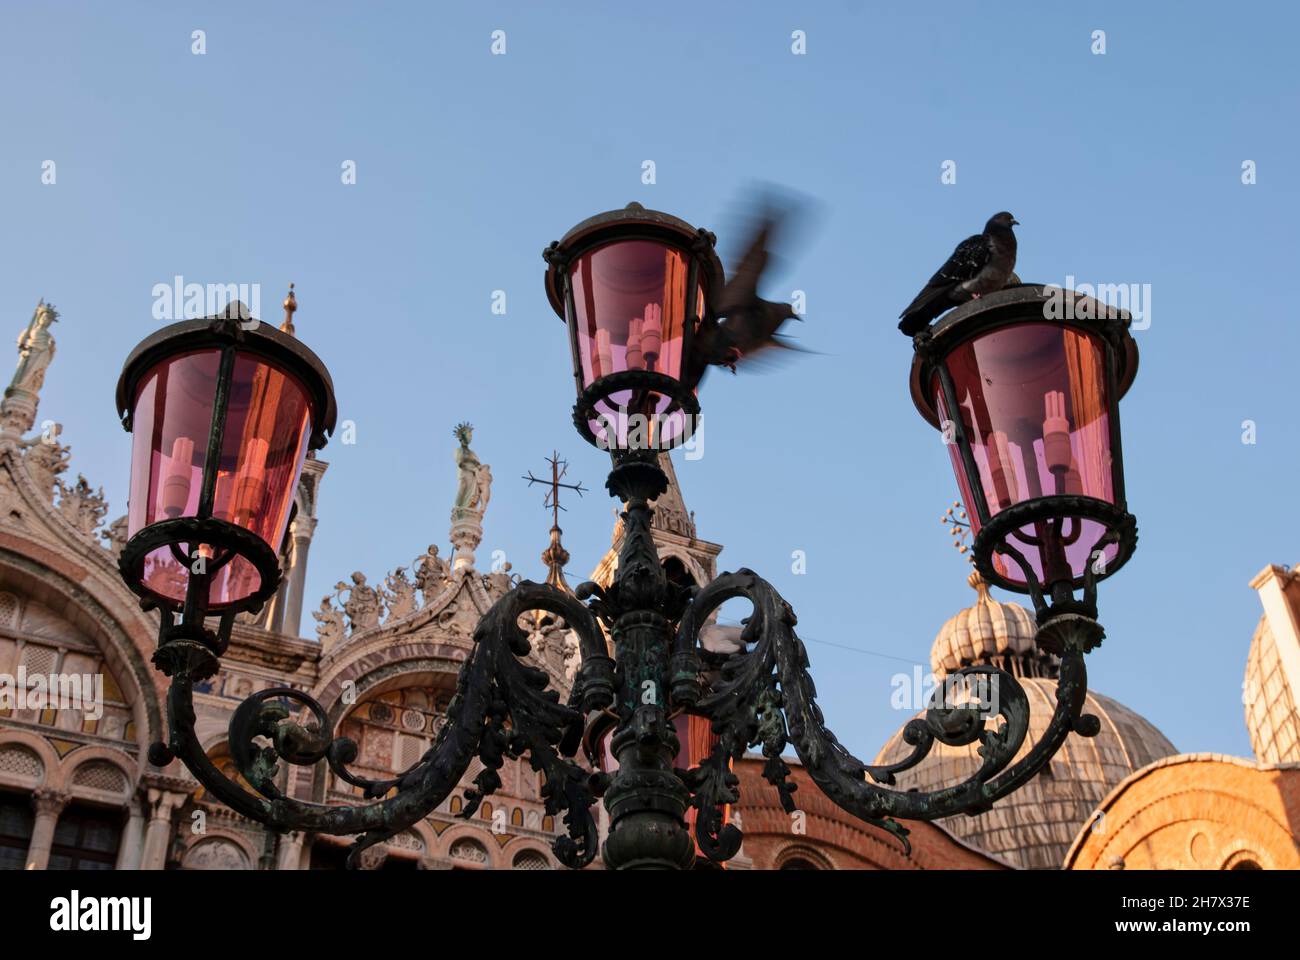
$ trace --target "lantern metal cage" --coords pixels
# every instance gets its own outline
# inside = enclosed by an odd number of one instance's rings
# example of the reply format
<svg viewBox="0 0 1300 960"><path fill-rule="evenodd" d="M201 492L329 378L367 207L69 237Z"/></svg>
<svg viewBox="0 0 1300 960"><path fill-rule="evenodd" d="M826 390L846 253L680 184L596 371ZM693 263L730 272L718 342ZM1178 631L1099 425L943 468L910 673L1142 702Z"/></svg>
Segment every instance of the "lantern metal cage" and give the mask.
<svg viewBox="0 0 1300 960"><path fill-rule="evenodd" d="M1119 570L1132 555L1137 541L1136 521L1126 507L1118 404L1137 375L1138 348L1129 331L1130 314L1090 297L1052 286L1020 285L992 293L950 311L933 327L917 335L910 380L913 401L924 418L942 432L972 527L974 564L988 582L1031 596L1041 624L1065 610L1096 617L1095 584Z"/></svg>
<svg viewBox="0 0 1300 960"><path fill-rule="evenodd" d="M172 324L147 337L128 356L117 385L116 402L124 428L134 436L127 541L118 559L121 575L146 608L159 608L162 619L157 665L171 670L173 657L184 648L198 655L206 670L215 670L237 613L257 610L278 591L281 574L276 550L290 518L299 473L308 451L322 447L337 418L332 383L324 364L298 340L250 316L238 301L216 316ZM206 628L208 616L220 617L216 631Z"/></svg>
<svg viewBox="0 0 1300 960"><path fill-rule="evenodd" d="M698 325L708 314L712 294L722 286L723 270L715 249L716 236L672 215L648 209L635 202L622 209L599 214L581 222L545 250L547 295L553 309L568 324L577 398L572 417L579 434L591 444L610 451L651 448L668 450L685 442L695 431L700 410L694 387L685 375Z"/></svg>

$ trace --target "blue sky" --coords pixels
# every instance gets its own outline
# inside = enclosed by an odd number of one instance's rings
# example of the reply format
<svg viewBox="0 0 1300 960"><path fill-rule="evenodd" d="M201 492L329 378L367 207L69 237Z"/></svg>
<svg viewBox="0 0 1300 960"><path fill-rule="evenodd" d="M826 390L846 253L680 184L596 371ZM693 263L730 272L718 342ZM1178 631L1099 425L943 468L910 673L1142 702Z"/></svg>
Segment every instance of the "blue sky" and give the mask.
<svg viewBox="0 0 1300 960"><path fill-rule="evenodd" d="M357 568L374 580L446 537L455 483L453 424L473 420L476 449L497 478L480 559L503 549L517 571L540 579L549 522L538 491L515 479L558 448L593 492L562 518L575 583L608 548L612 509L601 488L608 461L570 428L572 392L564 330L543 296L541 249L581 218L634 200L719 229L747 183L762 179L797 189L820 201L821 219L763 291L775 299L806 290L808 324L794 332L820 354L762 376L712 375L704 386L705 456L677 469L702 537L725 544L721 567L749 566L769 576L798 611L828 722L846 744L868 760L906 717L889 706L891 676L925 660L937 627L974 597L938 520L956 490L942 442L914 411L905 386L911 351L894 318L954 245L1002 208L1021 220L1019 274L1027 280L1151 284L1151 327L1139 333L1142 372L1122 408L1128 492L1142 535L1135 559L1100 591L1108 641L1089 659L1092 685L1145 714L1183 750L1249 754L1239 687L1259 604L1247 581L1267 563L1297 560L1291 484L1299 466L1293 414L1298 335L1293 317L1298 87L1292 44L1299 22L1294 6L963 4L621 4L285 4L8 4L0 18L0 324L16 335L42 296L59 306L58 353L44 389L40 415L62 421L75 463L124 512L130 440L116 422L112 391L126 352L154 327L151 288L180 274L190 281L261 283L265 318L275 320L287 282L298 284L298 333L330 366L342 417L357 423L356 445L331 444L308 585L315 598ZM493 290L507 292L506 316L490 312ZM957 162L957 184L940 184L943 161ZM1258 183L1241 184L1242 161L1256 161ZM807 54L791 54L792 31L806 31ZM792 551L806 551L807 574L791 573ZM206 55L191 54L193 30L206 31ZM496 29L506 31L506 55L489 52ZM53 159L58 182L41 184L42 161ZM356 161L357 184L340 183L345 160ZM657 183L641 183L642 161L655 161ZM1245 419L1256 421L1257 443L1242 444ZM1090 50L1097 29L1106 31L1105 56Z"/></svg>

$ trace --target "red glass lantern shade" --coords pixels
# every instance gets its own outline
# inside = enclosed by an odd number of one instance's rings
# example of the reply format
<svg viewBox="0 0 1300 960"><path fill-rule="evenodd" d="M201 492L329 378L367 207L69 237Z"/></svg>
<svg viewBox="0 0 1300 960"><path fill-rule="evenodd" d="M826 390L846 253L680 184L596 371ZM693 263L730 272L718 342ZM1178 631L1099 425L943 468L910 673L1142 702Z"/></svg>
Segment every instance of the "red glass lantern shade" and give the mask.
<svg viewBox="0 0 1300 960"><path fill-rule="evenodd" d="M626 209L602 214L578 225L548 251L547 291L555 311L568 322L578 398L574 413L575 425L587 441L606 449L668 449L685 441L694 430L699 407L687 367L694 334L707 309L707 290L722 274L709 234L669 215L631 204Z"/></svg>
<svg viewBox="0 0 1300 960"><path fill-rule="evenodd" d="M1117 403L1136 373L1137 349L1126 329L1128 315L1097 301L1050 288L1026 286L1000 291L951 312L930 334L921 337L913 370L913 395L922 414L943 431L975 539L975 561L987 578L1007 588L1030 593L1059 583L1077 587L1115 572L1131 554L1137 536L1125 503ZM1066 295L1071 300L1070 320L1055 319L1051 302Z"/></svg>
<svg viewBox="0 0 1300 960"><path fill-rule="evenodd" d="M201 613L257 607L276 591L279 575L276 551L284 536L306 450L321 447L335 420L332 388L322 363L295 339L255 320L240 322L225 316L173 325L143 342L128 360L118 387L119 410L133 437L132 470L128 517L128 543L122 557L123 574L135 591L172 610L186 604L192 580L202 582Z"/></svg>

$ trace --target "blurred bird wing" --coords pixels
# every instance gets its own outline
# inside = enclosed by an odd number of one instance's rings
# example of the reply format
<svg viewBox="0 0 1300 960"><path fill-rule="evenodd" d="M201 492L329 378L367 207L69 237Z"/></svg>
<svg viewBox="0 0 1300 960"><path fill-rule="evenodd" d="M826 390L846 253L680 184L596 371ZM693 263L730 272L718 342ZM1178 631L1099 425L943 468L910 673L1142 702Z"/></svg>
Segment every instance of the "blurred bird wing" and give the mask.
<svg viewBox="0 0 1300 960"><path fill-rule="evenodd" d="M720 293L713 307L718 316L726 316L729 312L753 301L757 296L757 286L769 260L768 241L774 222L769 218L765 218L749 246Z"/></svg>

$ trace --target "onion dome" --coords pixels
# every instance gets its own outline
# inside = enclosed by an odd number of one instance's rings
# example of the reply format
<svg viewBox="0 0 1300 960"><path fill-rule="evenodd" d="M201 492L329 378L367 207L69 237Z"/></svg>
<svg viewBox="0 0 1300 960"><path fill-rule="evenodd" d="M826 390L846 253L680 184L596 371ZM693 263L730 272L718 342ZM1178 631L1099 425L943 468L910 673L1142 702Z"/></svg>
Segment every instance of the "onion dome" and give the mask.
<svg viewBox="0 0 1300 960"><path fill-rule="evenodd" d="M1256 758L1263 764L1276 764L1300 761L1300 713L1297 709L1296 691L1290 686L1281 658L1276 638L1265 614L1255 630L1248 654L1243 689L1246 724Z"/></svg>
<svg viewBox="0 0 1300 960"><path fill-rule="evenodd" d="M1158 729L1140 715L1112 699L1089 690L1084 710L1100 720L1100 732L1091 739L1072 734L1041 773L983 814L954 816L940 821L946 829L965 842L1023 868L1060 868L1073 840L1107 794L1133 771L1177 751ZM975 604L948 620L937 634L930 658L936 677L976 664L992 664L1017 677L1030 704L1029 731L1015 761L1021 759L1044 734L1056 705L1057 659L1039 652L1034 643L1034 618L1023 606L995 601L977 573L968 580L979 596ZM974 774L982 764L977 743L955 748L938 742L919 765L896 775L897 789L930 791L962 782ZM894 764L911 755L913 748L903 740L903 725L879 752L875 765Z"/></svg>
<svg viewBox="0 0 1300 960"><path fill-rule="evenodd" d="M1038 650L1035 643L1036 626L1034 618L1025 608L1015 603L1003 603L991 597L987 583L977 571L972 571L967 582L979 595L976 604L957 613L941 627L932 646L930 662L933 673L938 677L973 664L991 664L1017 676L1054 676L1057 660Z"/></svg>

